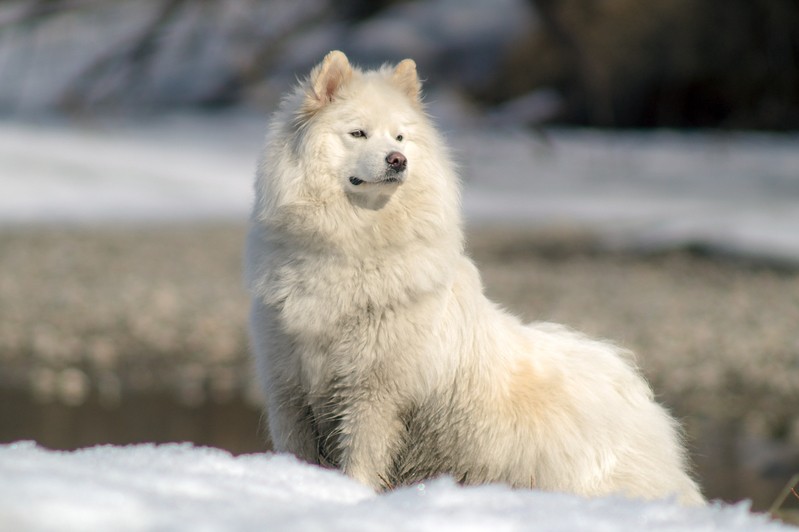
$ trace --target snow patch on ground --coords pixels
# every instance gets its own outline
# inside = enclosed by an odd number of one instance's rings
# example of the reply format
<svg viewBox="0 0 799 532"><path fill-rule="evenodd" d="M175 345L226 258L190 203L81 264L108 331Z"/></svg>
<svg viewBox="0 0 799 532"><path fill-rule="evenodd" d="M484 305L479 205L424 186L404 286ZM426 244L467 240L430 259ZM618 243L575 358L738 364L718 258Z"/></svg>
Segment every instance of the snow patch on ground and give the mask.
<svg viewBox="0 0 799 532"><path fill-rule="evenodd" d="M263 139L265 123L259 128L233 117L200 120L172 117L147 126L106 123L77 126L59 123L41 124L0 122L0 222L24 223L47 222L88 222L150 220L172 220L206 218L244 218L251 205L252 183L259 146Z"/></svg>
<svg viewBox="0 0 799 532"><path fill-rule="evenodd" d="M616 497L585 499L569 495L510 489L502 486L462 487L445 478L379 495L339 473L304 464L287 455L266 454L235 456L221 450L181 444L92 447L72 452L49 451L29 442L0 445L0 522L6 530L45 531L239 530L292 530L314 531L403 530L444 532L478 530L634 530L775 531L792 529L749 511L747 504L725 505L714 503L705 508L684 508L671 501L643 502Z"/></svg>
<svg viewBox="0 0 799 532"><path fill-rule="evenodd" d="M698 245L729 253L799 263L799 136L744 133L684 133L668 131L626 133L590 130L552 130L539 136L518 130L502 132L472 129L461 134L455 142L456 153L464 164L464 206L470 223L500 222L537 227L552 225L568 225L592 229L613 246L651 249Z"/></svg>

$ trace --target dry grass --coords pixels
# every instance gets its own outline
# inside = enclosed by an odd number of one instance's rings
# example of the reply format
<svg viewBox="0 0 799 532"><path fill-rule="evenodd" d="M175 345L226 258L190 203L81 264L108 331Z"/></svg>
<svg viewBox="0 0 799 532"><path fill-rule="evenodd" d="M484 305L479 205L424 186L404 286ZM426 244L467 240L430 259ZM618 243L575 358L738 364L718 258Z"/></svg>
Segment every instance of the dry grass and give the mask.
<svg viewBox="0 0 799 532"><path fill-rule="evenodd" d="M769 508L768 513L773 517L781 520L787 523L799 525L799 510L795 509L790 509L782 508L790 494L799 502L799 491L796 489L799 484L799 474L795 474L788 482Z"/></svg>

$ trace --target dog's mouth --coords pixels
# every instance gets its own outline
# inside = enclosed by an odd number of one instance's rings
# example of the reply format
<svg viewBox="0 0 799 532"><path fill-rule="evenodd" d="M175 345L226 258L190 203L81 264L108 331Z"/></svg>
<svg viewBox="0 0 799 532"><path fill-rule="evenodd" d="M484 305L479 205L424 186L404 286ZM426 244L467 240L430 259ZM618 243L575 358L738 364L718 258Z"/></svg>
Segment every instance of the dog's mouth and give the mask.
<svg viewBox="0 0 799 532"><path fill-rule="evenodd" d="M379 184L397 184L402 182L403 180L396 176L387 176L382 179L374 181L366 181L355 176L350 176L348 179L350 183L354 186L359 186L365 183L381 185Z"/></svg>

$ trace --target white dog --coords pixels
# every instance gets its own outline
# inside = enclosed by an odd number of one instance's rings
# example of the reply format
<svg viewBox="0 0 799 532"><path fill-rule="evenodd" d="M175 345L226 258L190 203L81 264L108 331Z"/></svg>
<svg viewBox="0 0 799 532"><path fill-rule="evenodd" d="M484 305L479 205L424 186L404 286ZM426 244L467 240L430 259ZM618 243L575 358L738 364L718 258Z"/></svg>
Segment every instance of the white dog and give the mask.
<svg viewBox="0 0 799 532"><path fill-rule="evenodd" d="M688 473L675 421L656 402L628 352L549 323L523 324L485 298L476 268L463 251L458 180L441 139L423 110L415 64L407 58L394 67L365 72L351 66L341 51L328 54L274 115L256 182L256 200L248 242L247 271L253 299L251 331L259 371L267 396L269 426L275 450L290 452L309 462L339 467L350 476L379 490L446 474L465 484L503 482L515 486L567 492L591 496L618 493L647 499L675 495L686 504L704 501Z"/></svg>

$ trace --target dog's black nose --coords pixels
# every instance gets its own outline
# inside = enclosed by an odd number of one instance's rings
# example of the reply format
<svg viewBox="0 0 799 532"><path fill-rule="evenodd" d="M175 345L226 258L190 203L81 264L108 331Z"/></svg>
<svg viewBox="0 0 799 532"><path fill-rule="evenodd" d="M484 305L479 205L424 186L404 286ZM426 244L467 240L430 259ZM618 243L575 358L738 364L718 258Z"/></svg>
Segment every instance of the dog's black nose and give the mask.
<svg viewBox="0 0 799 532"><path fill-rule="evenodd" d="M387 155L385 160L392 170L399 172L405 170L407 164L407 160L405 156L401 153L396 151L392 151Z"/></svg>

